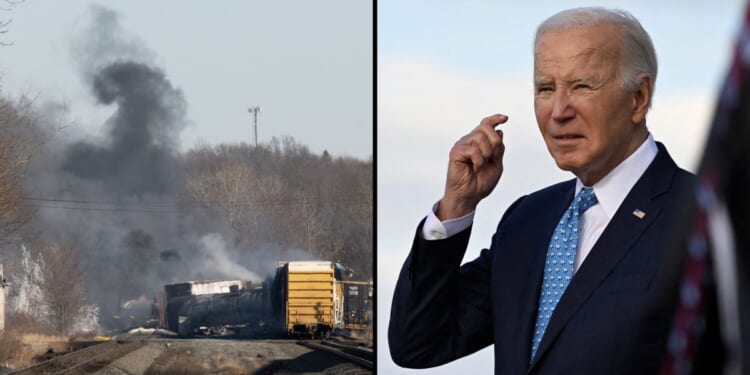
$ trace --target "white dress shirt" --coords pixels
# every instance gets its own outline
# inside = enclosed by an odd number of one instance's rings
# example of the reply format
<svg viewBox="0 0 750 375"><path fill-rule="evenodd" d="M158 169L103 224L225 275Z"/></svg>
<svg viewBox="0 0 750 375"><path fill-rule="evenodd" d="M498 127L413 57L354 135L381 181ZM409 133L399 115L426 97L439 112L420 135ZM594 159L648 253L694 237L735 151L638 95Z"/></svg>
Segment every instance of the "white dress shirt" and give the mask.
<svg viewBox="0 0 750 375"><path fill-rule="evenodd" d="M579 241L576 258L575 271L579 268L631 189L640 178L656 156L658 149L652 136L651 133L638 149L605 176L592 187L599 202L585 211L580 221ZM441 222L435 214L437 202L428 214L423 228L422 235L427 240L435 240L448 238L468 228L473 223L474 211L462 217ZM580 179L576 179L575 193L577 194L584 186Z"/></svg>

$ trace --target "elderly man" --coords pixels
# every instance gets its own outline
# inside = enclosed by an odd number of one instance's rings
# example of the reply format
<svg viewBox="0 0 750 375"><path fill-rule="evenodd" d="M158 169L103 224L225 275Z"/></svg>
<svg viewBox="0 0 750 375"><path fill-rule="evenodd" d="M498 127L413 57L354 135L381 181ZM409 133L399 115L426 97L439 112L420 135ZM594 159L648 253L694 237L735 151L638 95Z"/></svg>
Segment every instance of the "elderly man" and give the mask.
<svg viewBox="0 0 750 375"><path fill-rule="evenodd" d="M474 261L460 266L468 242L473 213L479 202L493 190L503 173L503 132L495 128L509 119L500 113L486 118L451 148L444 195L419 227L395 291L389 333L391 355L399 366L421 368L436 366L462 357L494 343L495 373L644 374L659 371L673 309L660 274L672 221L682 205L683 194L693 183L693 175L677 167L663 145L654 141L645 124L658 69L652 41L638 21L627 12L600 8L580 8L560 12L539 25L534 45L534 106L538 126L549 151L559 168L573 173L576 178L521 197L510 206L501 219L491 243Z"/></svg>

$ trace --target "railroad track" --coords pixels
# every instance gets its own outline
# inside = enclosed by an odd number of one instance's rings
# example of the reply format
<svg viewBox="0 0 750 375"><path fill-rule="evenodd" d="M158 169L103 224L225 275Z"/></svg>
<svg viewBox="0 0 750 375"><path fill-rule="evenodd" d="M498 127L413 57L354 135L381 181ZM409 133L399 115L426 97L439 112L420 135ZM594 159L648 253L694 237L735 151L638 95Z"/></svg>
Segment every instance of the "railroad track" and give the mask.
<svg viewBox="0 0 750 375"><path fill-rule="evenodd" d="M144 345L144 342L138 341L121 342L117 341L111 341L95 345L60 356L23 369L9 373L15 375L38 374L53 374L57 375L86 374L97 370L128 353L135 350Z"/></svg>
<svg viewBox="0 0 750 375"><path fill-rule="evenodd" d="M370 370L374 369L373 360L373 354L372 350L367 349L357 346L353 346L330 341L319 341L297 341L297 344L316 350L324 351L336 355L345 359L362 367Z"/></svg>

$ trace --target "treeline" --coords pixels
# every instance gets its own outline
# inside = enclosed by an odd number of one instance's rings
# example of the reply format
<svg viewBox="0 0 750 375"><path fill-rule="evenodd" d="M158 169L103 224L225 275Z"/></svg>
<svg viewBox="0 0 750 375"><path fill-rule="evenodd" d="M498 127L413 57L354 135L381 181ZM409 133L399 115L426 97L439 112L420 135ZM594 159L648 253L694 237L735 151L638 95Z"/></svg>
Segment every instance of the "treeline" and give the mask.
<svg viewBox="0 0 750 375"><path fill-rule="evenodd" d="M371 279L373 264L373 162L343 157L332 158L327 152L313 154L306 146L296 143L292 137L273 138L270 143L253 146L244 144L195 147L183 155L185 178L185 190L179 200L185 210L197 203L208 209L217 210L231 227L241 248L254 249L267 243L283 248L295 248L304 250L321 259L341 262L352 269L358 279Z"/></svg>

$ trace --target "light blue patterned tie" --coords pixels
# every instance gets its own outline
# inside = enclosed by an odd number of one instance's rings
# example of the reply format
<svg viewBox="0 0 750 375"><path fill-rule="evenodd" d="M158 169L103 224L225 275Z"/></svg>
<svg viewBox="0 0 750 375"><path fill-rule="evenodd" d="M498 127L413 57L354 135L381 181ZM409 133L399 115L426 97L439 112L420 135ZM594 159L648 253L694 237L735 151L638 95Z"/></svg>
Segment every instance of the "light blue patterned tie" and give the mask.
<svg viewBox="0 0 750 375"><path fill-rule="evenodd" d="M546 258L543 283L539 300L539 305L532 344L531 356L532 361L540 344L552 314L561 297L568 285L573 275L578 242L579 216L589 208L598 202L592 188L586 186L574 197L573 201L560 220L552 235Z"/></svg>

